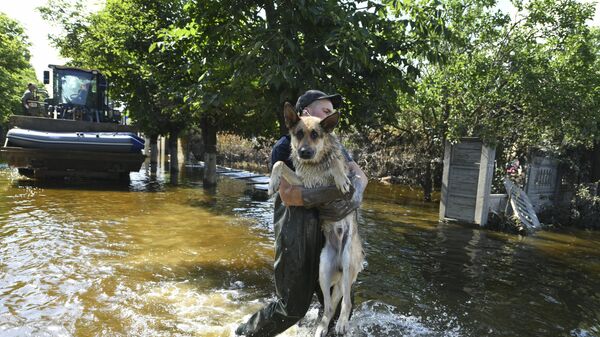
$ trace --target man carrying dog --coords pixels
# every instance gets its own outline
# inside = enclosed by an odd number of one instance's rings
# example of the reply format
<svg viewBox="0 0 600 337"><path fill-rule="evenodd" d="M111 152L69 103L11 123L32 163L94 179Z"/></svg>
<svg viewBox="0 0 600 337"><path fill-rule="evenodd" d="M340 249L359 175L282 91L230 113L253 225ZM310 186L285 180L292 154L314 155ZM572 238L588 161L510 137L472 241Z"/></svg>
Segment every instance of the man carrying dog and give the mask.
<svg viewBox="0 0 600 337"><path fill-rule="evenodd" d="M304 317L312 301L313 295L316 290L320 301L322 297L318 282L320 254L325 242L319 220L338 221L359 207L367 184L367 178L361 169L343 149L350 171L354 174L351 178L353 189L348 195L343 195L336 186L309 189L290 184L282 178L275 201L274 210L275 247L276 253L274 268L277 299L252 315L248 321L237 328L236 334L256 337L274 336L286 330ZM317 90L309 90L299 97L295 107L297 113L322 119L335 111L342 103L342 97L338 94L329 95ZM286 134L273 147L271 158L271 167L278 161L282 161L293 170L294 168L290 158L291 149L290 136Z"/></svg>

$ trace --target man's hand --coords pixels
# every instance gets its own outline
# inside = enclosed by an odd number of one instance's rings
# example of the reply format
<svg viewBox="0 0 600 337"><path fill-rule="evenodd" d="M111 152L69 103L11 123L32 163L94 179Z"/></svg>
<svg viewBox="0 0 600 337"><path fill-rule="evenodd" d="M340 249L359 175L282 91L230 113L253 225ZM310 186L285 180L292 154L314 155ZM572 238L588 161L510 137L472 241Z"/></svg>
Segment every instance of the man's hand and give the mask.
<svg viewBox="0 0 600 337"><path fill-rule="evenodd" d="M302 195L302 191L305 189L301 186L289 184L286 180L282 177L280 181L279 191L280 197L282 201L285 206L304 206Z"/></svg>

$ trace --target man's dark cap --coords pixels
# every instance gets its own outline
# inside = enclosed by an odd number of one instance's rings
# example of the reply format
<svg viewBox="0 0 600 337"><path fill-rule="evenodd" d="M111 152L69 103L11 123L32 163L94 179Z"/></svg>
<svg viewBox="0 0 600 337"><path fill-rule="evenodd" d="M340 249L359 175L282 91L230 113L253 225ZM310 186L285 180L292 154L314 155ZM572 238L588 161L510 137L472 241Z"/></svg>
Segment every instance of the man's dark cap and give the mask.
<svg viewBox="0 0 600 337"><path fill-rule="evenodd" d="M317 100L326 99L330 100L332 102L333 108L337 109L341 106L343 102L343 97L339 94L333 94L329 95L323 92L316 90L308 90L301 96L298 99L295 107L297 112L301 114L302 110L312 103Z"/></svg>

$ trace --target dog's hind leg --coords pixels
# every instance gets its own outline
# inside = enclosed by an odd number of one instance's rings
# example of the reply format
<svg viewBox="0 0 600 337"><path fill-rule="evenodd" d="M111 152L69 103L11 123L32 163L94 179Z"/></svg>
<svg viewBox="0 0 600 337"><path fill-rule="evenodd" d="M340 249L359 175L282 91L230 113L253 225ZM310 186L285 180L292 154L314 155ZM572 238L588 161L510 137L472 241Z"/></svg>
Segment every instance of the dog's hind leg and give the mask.
<svg viewBox="0 0 600 337"><path fill-rule="evenodd" d="M335 284L334 284L332 293L331 297L332 309L334 313L335 313L338 306L343 295L340 281L339 281Z"/></svg>
<svg viewBox="0 0 600 337"><path fill-rule="evenodd" d="M324 309L323 317L317 329L315 336L318 337L323 337L327 335L329 328L330 322L335 315L336 310L339 303L342 297L341 283L338 279L338 282L333 285L332 290L330 302L331 304L331 311L329 312L326 320L324 320L325 316L325 311Z"/></svg>
<svg viewBox="0 0 600 337"><path fill-rule="evenodd" d="M324 306L323 315L315 333L315 337L323 337L327 335L329 323L335 312L335 306L333 303L337 304L337 302L332 302L331 287L332 282L334 282L333 278L335 277L334 272L335 266L332 264L335 263L335 251L328 242L321 252L319 270L319 282L321 290L323 294L323 304Z"/></svg>
<svg viewBox="0 0 600 337"><path fill-rule="evenodd" d="M348 241L343 249L342 264L342 277L339 283L341 288L342 297L341 310L340 315L336 324L336 328L335 330L337 334L344 334L348 331L349 325L349 317L352 309L351 292L351 287L355 277L356 272L353 269L351 265L351 246Z"/></svg>

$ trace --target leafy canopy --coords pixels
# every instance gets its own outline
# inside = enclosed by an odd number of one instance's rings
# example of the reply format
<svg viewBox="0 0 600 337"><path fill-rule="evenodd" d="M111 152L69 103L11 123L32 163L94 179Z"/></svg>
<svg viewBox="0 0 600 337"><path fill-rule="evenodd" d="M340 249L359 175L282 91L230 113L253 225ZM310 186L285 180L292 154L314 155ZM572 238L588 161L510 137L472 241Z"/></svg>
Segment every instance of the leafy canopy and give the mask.
<svg viewBox="0 0 600 337"><path fill-rule="evenodd" d="M5 122L10 114L20 113L22 111L21 102L21 96L26 89L28 83L37 83L35 73L30 63L30 54L28 49L30 44L21 25L4 14L0 12L0 53L0 122Z"/></svg>

